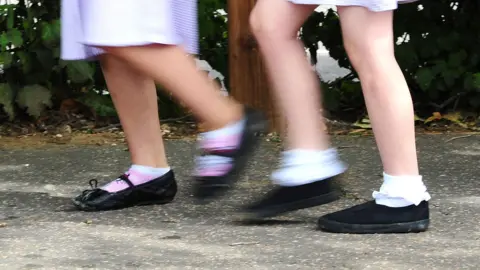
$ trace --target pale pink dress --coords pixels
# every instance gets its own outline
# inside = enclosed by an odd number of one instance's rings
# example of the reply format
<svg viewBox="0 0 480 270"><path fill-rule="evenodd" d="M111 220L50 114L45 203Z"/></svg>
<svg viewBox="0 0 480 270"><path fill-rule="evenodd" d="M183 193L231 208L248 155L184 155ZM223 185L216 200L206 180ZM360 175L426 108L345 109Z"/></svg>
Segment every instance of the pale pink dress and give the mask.
<svg viewBox="0 0 480 270"><path fill-rule="evenodd" d="M61 13L62 33L61 44L61 58L65 60L72 60L91 59L104 52L93 46L127 46L153 44L171 44L183 46L187 52L194 54L198 53L197 0L66 0L62 0Z"/></svg>

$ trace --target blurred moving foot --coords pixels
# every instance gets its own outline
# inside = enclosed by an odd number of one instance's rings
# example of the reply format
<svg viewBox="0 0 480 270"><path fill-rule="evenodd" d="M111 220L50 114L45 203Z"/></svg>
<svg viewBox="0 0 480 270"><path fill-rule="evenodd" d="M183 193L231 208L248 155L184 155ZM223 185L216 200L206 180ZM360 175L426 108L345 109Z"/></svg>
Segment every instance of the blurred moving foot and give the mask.
<svg viewBox="0 0 480 270"><path fill-rule="evenodd" d="M195 198L204 203L209 201L222 195L231 188L238 179L245 168L249 159L258 145L261 139L257 134L266 132L267 128L267 121L263 114L250 108L245 108L245 116L243 120L221 129L202 134L203 138L200 142L200 148L203 153L196 159L196 171L193 177L193 193Z"/></svg>

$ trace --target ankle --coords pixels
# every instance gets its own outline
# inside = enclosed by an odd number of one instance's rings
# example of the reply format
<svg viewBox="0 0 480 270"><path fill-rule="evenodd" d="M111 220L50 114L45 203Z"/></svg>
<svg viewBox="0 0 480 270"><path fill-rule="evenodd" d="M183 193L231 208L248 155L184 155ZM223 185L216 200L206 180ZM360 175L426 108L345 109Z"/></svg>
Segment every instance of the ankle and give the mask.
<svg viewBox="0 0 480 270"><path fill-rule="evenodd" d="M392 166L395 168L387 168L389 169L384 168L384 176L401 177L416 177L420 176L418 166L406 166L408 167L402 166L397 166L399 167Z"/></svg>
<svg viewBox="0 0 480 270"><path fill-rule="evenodd" d="M151 158L149 159L144 157L142 158L136 158L132 157L132 164L148 167L155 168L168 168L169 166L168 162L167 162L166 158L161 159L155 158Z"/></svg>
<svg viewBox="0 0 480 270"><path fill-rule="evenodd" d="M235 102L232 104L228 104L228 107L222 111L222 113L215 116L215 118L208 121L202 123L202 128L207 131L217 130L225 127L229 125L234 124L244 119L245 114L243 106Z"/></svg>
<svg viewBox="0 0 480 270"><path fill-rule="evenodd" d="M329 137L324 131L323 129L312 129L306 130L304 128L300 129L287 131L287 146L289 150L295 150L314 151L318 152L322 151L326 151L332 148Z"/></svg>

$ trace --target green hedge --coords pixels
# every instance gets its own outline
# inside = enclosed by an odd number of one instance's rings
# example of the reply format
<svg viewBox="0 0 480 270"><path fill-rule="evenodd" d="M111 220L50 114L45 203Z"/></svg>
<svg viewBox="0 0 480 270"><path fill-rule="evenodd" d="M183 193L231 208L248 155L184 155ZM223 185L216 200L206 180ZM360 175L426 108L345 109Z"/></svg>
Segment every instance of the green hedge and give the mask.
<svg viewBox="0 0 480 270"><path fill-rule="evenodd" d="M457 110L476 112L480 109L480 20L478 15L480 11L480 1L473 1L426 0L411 4L404 4L395 12L394 25L395 36L400 40L406 40L396 46L396 56L410 87L417 112L424 114ZM360 87L342 44L338 15L331 9L327 14L318 13L311 17L304 28L302 38L311 52L317 50L316 43L319 39L329 51L331 56L338 61L340 66L350 70L352 73L326 86L326 107L333 112L341 112L346 110L363 111L363 101Z"/></svg>
<svg viewBox="0 0 480 270"><path fill-rule="evenodd" d="M100 69L98 63L80 61L74 62L60 61L60 23L59 19L60 9L60 1L43 0L29 1L20 0L17 4L10 4L0 5L0 62L3 66L3 72L0 76L0 108L10 121L17 117L27 115L38 118L46 108L58 108L62 100L69 99L75 99L93 108L98 115L104 116L116 115L108 95L103 95L101 90L105 88L105 82ZM202 59L206 60L216 69L225 71L226 67L227 54L226 17L219 14L216 10L225 8L226 1L214 0L202 0L199 4L201 43ZM168 95L162 94L160 100L162 113L166 114L179 113L177 107Z"/></svg>
<svg viewBox="0 0 480 270"><path fill-rule="evenodd" d="M91 107L100 115L115 115L109 96L102 95L93 90L105 88L105 83L97 63L81 62L64 62L59 60L60 23L59 18L59 1L37 0L32 4L22 0L16 5L0 5L0 61L3 65L3 72L0 76L0 106L6 119L12 120L20 116L39 117L47 106L53 109L58 108L62 100L73 98ZM480 107L480 66L480 23L478 16L480 9L478 1L468 1L426 0L420 2L424 9L417 4L402 4L395 17L395 33L398 38L404 38L408 35L407 41L396 46L397 57L409 84L415 103L417 111L426 114L436 111L461 110L476 112ZM331 9L327 14L316 13L307 22L302 31L301 36L316 63L317 42L321 40L334 59L338 60L340 66L351 70L351 74L330 83L324 84L326 104L327 109L332 113L340 114L352 111L354 115L365 112L359 84L344 51L337 14ZM227 23L225 17L216 11L226 8L226 0L201 0L199 4L201 43L201 59L207 60L215 69L227 76ZM160 99L163 114L180 113L168 96L162 95Z"/></svg>

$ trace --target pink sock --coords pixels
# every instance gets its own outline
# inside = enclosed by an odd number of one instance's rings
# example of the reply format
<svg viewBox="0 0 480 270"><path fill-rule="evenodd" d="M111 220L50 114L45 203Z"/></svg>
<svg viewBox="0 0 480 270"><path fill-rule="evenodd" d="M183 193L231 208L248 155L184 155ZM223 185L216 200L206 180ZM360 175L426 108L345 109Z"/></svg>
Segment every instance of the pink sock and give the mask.
<svg viewBox="0 0 480 270"><path fill-rule="evenodd" d="M132 165L132 167L125 173L132 184L136 186L143 184L160 177L164 175L171 170L168 168L157 168L145 166L137 165ZM119 178L101 187L105 191L113 193L127 189L129 186L126 182Z"/></svg>
<svg viewBox="0 0 480 270"><path fill-rule="evenodd" d="M220 129L202 133L200 135L200 147L203 149L215 152L216 151L230 151L235 149L238 147L245 125L245 118L235 123L229 125Z"/></svg>
<svg viewBox="0 0 480 270"><path fill-rule="evenodd" d="M218 130L207 132L201 134L200 147L201 148L210 152L210 155L197 157L195 175L204 177L213 176L219 176L224 175L232 169L233 161L230 157L221 156L220 154L235 150L239 147L242 134L245 124L245 119L242 120Z"/></svg>

